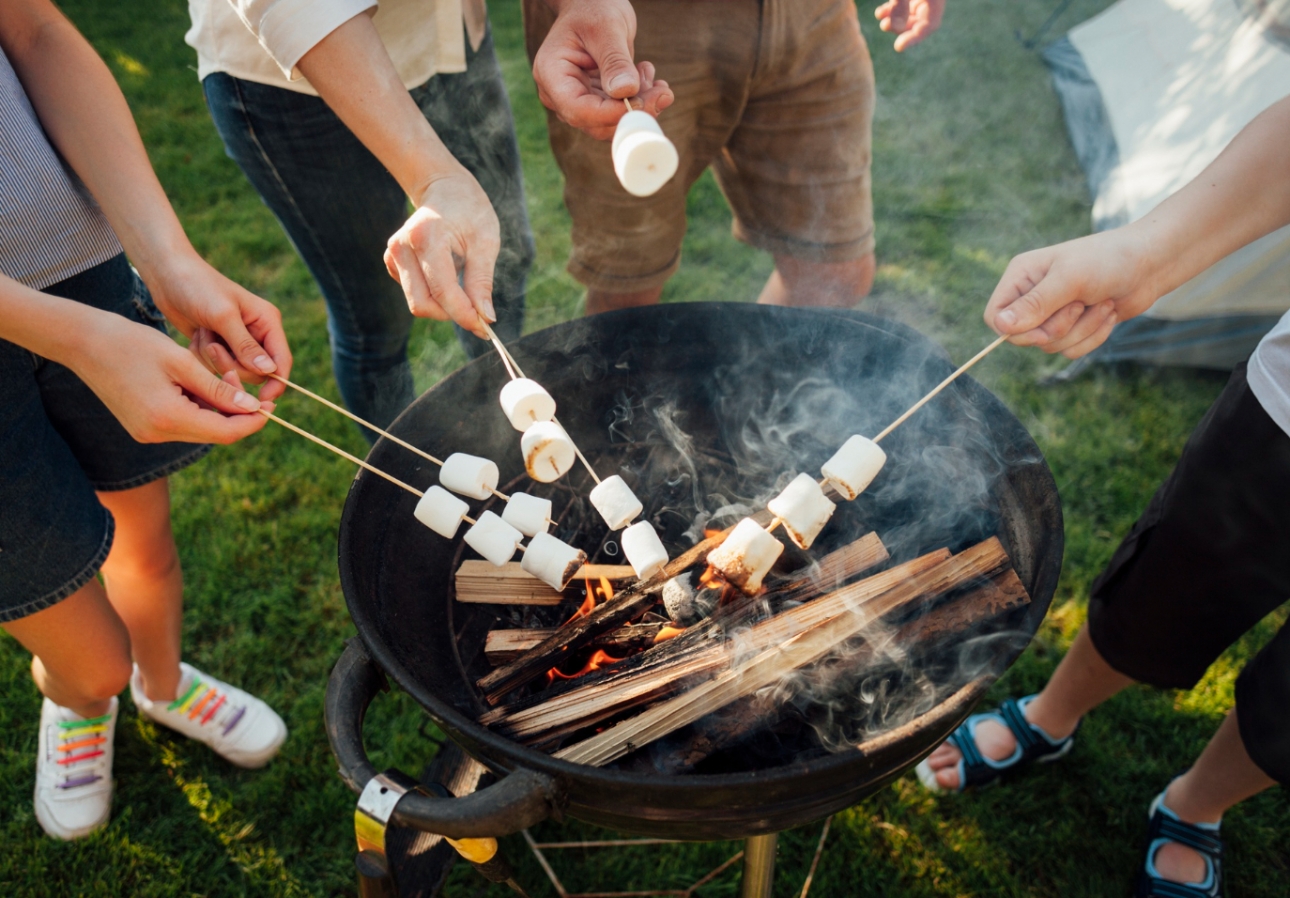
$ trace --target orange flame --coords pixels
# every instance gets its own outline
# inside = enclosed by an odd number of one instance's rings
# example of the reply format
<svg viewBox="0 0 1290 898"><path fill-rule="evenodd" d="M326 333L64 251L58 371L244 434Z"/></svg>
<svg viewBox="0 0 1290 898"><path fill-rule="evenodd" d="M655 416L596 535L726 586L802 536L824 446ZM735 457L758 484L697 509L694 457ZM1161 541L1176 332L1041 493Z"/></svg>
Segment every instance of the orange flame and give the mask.
<svg viewBox="0 0 1290 898"><path fill-rule="evenodd" d="M597 649L592 654L586 664L576 672L567 674L554 667L548 671L548 681L553 682L557 679L567 680L576 678L625 659L613 656L603 649Z"/></svg>
<svg viewBox="0 0 1290 898"><path fill-rule="evenodd" d="M674 627L670 626L662 626L654 638L653 644L658 644L680 635L685 632L685 628Z"/></svg>

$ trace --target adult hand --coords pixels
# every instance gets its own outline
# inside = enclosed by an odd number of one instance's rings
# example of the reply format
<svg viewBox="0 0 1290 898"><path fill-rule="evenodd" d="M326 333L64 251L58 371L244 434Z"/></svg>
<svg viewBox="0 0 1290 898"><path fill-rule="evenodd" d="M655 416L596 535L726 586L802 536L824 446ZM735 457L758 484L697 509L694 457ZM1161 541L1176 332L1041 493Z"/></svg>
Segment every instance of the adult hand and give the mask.
<svg viewBox="0 0 1290 898"><path fill-rule="evenodd" d="M494 267L500 247L500 230L497 216L479 183L464 168L433 180L421 196L414 213L388 241L384 259L389 274L400 283L413 315L441 320L451 320L480 337L487 339L485 324L497 321L491 298Z"/></svg>
<svg viewBox="0 0 1290 898"><path fill-rule="evenodd" d="M986 323L998 333L1011 335L1013 344L1038 346L1048 353L1060 353L1072 360L1088 353L1107 340L1116 322L1131 319L1146 310L1159 295L1148 277L1149 266L1145 247L1131 231L1123 229L1094 235L1018 255L1010 263L988 302L984 315Z"/></svg>
<svg viewBox="0 0 1290 898"><path fill-rule="evenodd" d="M135 440L146 443L174 441L229 444L258 431L267 421L257 410L272 410L273 403L263 403L242 389L234 372L221 380L191 354L157 330L111 313L96 312L84 333L81 346L70 366L107 406Z"/></svg>
<svg viewBox="0 0 1290 898"><path fill-rule="evenodd" d="M237 373L241 382L262 383L269 372L289 378L292 358L278 309L221 274L193 252L168 260L164 269L144 276L158 308L185 336L192 338L199 329L208 331L230 348L238 363ZM263 401L275 400L286 389L279 382L268 382L259 392Z"/></svg>
<svg viewBox="0 0 1290 898"><path fill-rule="evenodd" d="M672 104L675 96L665 81L657 79L654 65L649 62L634 63L635 14L629 0L547 0L557 12L556 19L534 58L533 74L541 101L564 122L600 140L611 139L617 122L627 110L622 100L632 97L632 106L655 115Z"/></svg>
<svg viewBox="0 0 1290 898"><path fill-rule="evenodd" d="M936 31L941 23L944 10L945 0L889 0L874 11L881 30L895 33L897 37L894 43L894 48L898 53L920 42Z"/></svg>

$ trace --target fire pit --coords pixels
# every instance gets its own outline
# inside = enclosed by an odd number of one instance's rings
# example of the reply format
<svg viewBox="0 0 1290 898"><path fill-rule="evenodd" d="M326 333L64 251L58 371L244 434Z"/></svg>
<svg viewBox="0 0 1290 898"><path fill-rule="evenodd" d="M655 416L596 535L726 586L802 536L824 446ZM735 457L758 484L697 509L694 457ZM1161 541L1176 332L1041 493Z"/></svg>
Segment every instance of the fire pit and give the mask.
<svg viewBox="0 0 1290 898"><path fill-rule="evenodd" d="M503 736L478 721L491 708L476 683L493 669L483 652L488 631L516 624L509 608L454 601L454 574L470 552L413 522L414 497L364 472L353 483L341 522L339 557L343 591L361 639L347 650L328 684L328 732L346 781L358 791L376 774L362 750L362 718L385 673L420 703L450 737L499 776L497 783L463 799L407 795L395 813L401 823L453 837L504 835L563 813L626 833L715 841L772 833L823 818L858 801L909 769L960 723L1033 635L1048 608L1060 570L1063 543L1060 504L1052 477L1037 447L1016 418L985 389L965 376L884 443L890 459L879 480L855 501L841 504L810 554L817 557L875 531L897 564L943 547L956 553L996 535L1031 600L993 631L888 671L879 702L871 694L834 704L824 723L805 715L801 727L680 775L653 769L645 751L605 768L571 763ZM782 475L817 468L851 433L873 434L954 369L938 347L907 327L856 312L791 310L734 304L678 304L604 314L536 332L512 346L516 359L560 401L560 421L598 469L625 472L673 554L700 539L704 528L762 506ZM587 551L592 563L622 564L614 538L585 500L591 482L579 469L539 492L526 478L511 426L497 408L496 395L506 376L496 356L472 362L421 397L390 428L396 435L440 456L458 450L489 456L501 466L502 481L553 499L557 535ZM435 482L432 466L383 439L369 455L369 462L416 486Z"/></svg>

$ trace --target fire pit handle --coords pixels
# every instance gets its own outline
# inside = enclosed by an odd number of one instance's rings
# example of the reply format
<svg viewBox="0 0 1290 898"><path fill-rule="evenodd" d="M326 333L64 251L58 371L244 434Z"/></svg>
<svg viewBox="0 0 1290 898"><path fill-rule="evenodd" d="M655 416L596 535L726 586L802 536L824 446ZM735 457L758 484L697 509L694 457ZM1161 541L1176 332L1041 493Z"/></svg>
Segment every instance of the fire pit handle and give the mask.
<svg viewBox="0 0 1290 898"><path fill-rule="evenodd" d="M520 831L558 813L560 791L552 778L520 767L493 784L462 798L441 798L418 792L407 792L394 809L392 820L402 825L456 839L505 836ZM354 792L359 794L378 772L367 757L361 737L366 710L377 693L386 687L384 675L368 656L359 638L352 638L329 677L325 700L325 722L331 749L338 762L340 775Z"/></svg>

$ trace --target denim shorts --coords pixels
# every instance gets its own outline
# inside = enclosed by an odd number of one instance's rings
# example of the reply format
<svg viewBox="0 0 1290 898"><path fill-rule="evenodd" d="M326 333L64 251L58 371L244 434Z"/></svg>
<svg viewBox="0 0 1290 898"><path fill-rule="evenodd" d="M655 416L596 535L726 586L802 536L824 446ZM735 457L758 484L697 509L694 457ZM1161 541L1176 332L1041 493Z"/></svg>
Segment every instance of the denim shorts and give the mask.
<svg viewBox="0 0 1290 898"><path fill-rule="evenodd" d="M94 577L108 555L114 532L113 518L94 493L135 488L180 470L209 451L209 446L180 443L142 444L134 440L95 394L69 369L0 339L0 559L0 622L15 620L44 609L77 591ZM115 313L165 332L165 322L146 289L122 254L47 288L46 292Z"/></svg>

